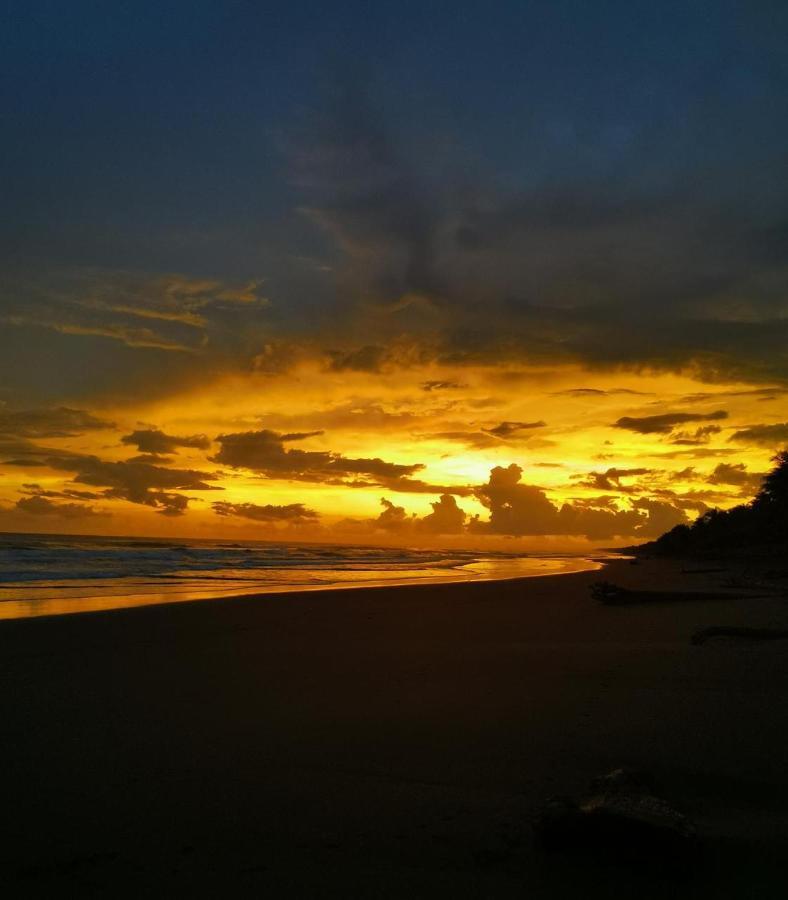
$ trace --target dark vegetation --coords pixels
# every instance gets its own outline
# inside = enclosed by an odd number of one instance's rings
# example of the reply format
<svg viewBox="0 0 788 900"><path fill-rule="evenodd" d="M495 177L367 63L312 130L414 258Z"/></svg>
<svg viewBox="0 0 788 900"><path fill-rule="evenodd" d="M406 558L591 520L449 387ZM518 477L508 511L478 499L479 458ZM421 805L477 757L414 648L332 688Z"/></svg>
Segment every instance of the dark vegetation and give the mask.
<svg viewBox="0 0 788 900"><path fill-rule="evenodd" d="M667 556L678 556L748 554L766 555L784 553L788 548L788 450L783 450L774 459L775 466L765 477L757 495L751 502L727 510L711 509L690 525L679 525L656 540L638 548L638 552L644 552Z"/></svg>

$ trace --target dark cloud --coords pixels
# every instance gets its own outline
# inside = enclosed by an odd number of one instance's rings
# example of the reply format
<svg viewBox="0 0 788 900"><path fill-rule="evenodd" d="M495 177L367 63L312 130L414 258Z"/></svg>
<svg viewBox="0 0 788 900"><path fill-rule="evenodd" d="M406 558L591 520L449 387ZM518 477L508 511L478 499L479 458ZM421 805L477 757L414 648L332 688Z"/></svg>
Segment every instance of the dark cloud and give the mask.
<svg viewBox="0 0 788 900"><path fill-rule="evenodd" d="M407 512L404 507L398 506L386 498L381 498L382 512L371 524L375 527L393 533L418 533L438 535L447 535L464 533L466 514L458 505L455 497L449 494L444 494L436 501L431 503L433 512L421 518Z"/></svg>
<svg viewBox="0 0 788 900"><path fill-rule="evenodd" d="M34 483L23 484L20 492L32 496L38 496L53 499L92 500L101 500L103 495L93 492L79 490L67 488L61 491L48 490L44 489L39 485Z"/></svg>
<svg viewBox="0 0 788 900"><path fill-rule="evenodd" d="M77 469L83 460L89 458L85 454L60 448L43 446L21 438L6 438L0 434L0 455L4 464L22 467L42 467L48 465L51 460L62 464L59 468L64 468L67 463L73 463L72 471Z"/></svg>
<svg viewBox="0 0 788 900"><path fill-rule="evenodd" d="M582 398L586 398L603 397L619 395L639 395L643 396L648 393L632 389L621 388L609 389L605 390L593 388L582 388L563 389L565 390L553 392L552 396L572 396Z"/></svg>
<svg viewBox="0 0 788 900"><path fill-rule="evenodd" d="M131 348L140 349L152 349L171 352L195 353L198 348L163 337L151 328L114 324L99 325L40 318L26 315L12 315L0 319L4 324L9 325L51 330L64 335L105 338L122 343Z"/></svg>
<svg viewBox="0 0 788 900"><path fill-rule="evenodd" d="M458 505L455 497L449 494L444 494L436 501L431 503L433 512L423 517L418 523L419 529L427 533L440 534L458 534L463 532L465 527L466 513Z"/></svg>
<svg viewBox="0 0 788 900"><path fill-rule="evenodd" d="M311 451L284 447L284 440L294 440L309 436L307 433L283 435L270 430L261 430L240 433L222 434L215 439L222 447L211 460L235 468L246 468L260 473L270 478L288 479L319 482L341 482L348 477L360 477L369 483L379 483L381 479L404 479L425 467L421 464L399 464L387 462L379 458L350 458L328 451Z"/></svg>
<svg viewBox="0 0 788 900"><path fill-rule="evenodd" d="M7 449L16 454L18 458L4 462L25 468L42 467L73 473L72 483L104 488L100 496L109 499L120 499L154 508L163 515L181 515L188 507L188 497L173 492L179 490L205 491L222 489L210 483L217 480L217 474L196 470L165 467L139 462L121 461L115 462L102 460L94 456L46 447L23 441L5 444L0 440L0 453Z"/></svg>
<svg viewBox="0 0 788 900"><path fill-rule="evenodd" d="M293 432L281 434L279 439L283 442L298 441L325 434L322 430L314 430L316 431L300 432Z"/></svg>
<svg viewBox="0 0 788 900"><path fill-rule="evenodd" d="M502 446L502 440L485 431L461 431L445 431L419 434L418 437L424 440L458 443L476 449L484 449Z"/></svg>
<svg viewBox="0 0 788 900"><path fill-rule="evenodd" d="M221 516L234 516L267 523L278 522L286 522L298 524L317 520L318 514L314 511L305 507L302 503L279 505L247 503L220 502L211 504L215 513Z"/></svg>
<svg viewBox="0 0 788 900"><path fill-rule="evenodd" d="M622 483L622 478L631 478L650 474L652 470L645 468L618 468L612 467L603 472L591 472L584 476L578 476L578 484L595 489L630 493L638 488Z"/></svg>
<svg viewBox="0 0 788 900"><path fill-rule="evenodd" d="M169 435L156 428L149 428L134 431L130 434L121 437L121 443L134 446L143 454L157 455L174 453L180 447L208 450L211 441L204 435L178 436Z"/></svg>
<svg viewBox="0 0 788 900"><path fill-rule="evenodd" d="M349 74L336 81L311 126L291 148L294 179L309 198L303 212L337 242L349 263L347 273L365 293L379 301L408 304L408 297L432 297L441 292L436 260L438 229L442 213L436 195L399 148L379 114L369 88L369 73Z"/></svg>
<svg viewBox="0 0 788 900"><path fill-rule="evenodd" d="M205 345L205 336L221 327L224 310L254 312L268 305L267 300L259 295L259 282L234 285L213 279L204 279L175 274L150 276L122 271L91 269L71 270L28 274L18 287L20 303L12 304L2 320L6 325L21 328L46 329L65 335L102 338L122 343L131 348L198 353Z"/></svg>
<svg viewBox="0 0 788 900"><path fill-rule="evenodd" d="M31 496L27 496L18 500L15 506L16 510L27 515L40 516L50 516L68 519L106 517L110 513L96 511L93 507L83 504L70 502L64 503L55 503L42 494L36 494Z"/></svg>
<svg viewBox="0 0 788 900"><path fill-rule="evenodd" d="M520 483L522 469L514 463L505 468L498 466L492 469L488 483L478 488L476 493L477 497L490 511L490 520L483 528L494 533L516 535L554 534L558 524L556 507L550 502L541 488Z"/></svg>
<svg viewBox="0 0 788 900"><path fill-rule="evenodd" d="M407 513L404 507L398 506L386 498L381 498L380 502L384 509L374 521L375 526L389 532L399 532L412 529L416 515Z"/></svg>
<svg viewBox="0 0 788 900"><path fill-rule="evenodd" d="M469 487L433 484L411 476L424 468L423 464L400 464L388 462L380 458L352 458L330 451L308 451L284 446L285 442L303 440L323 432L295 432L283 434L267 430L219 435L216 439L222 448L211 460L235 468L247 468L269 478L340 485L353 488L384 487L389 490L405 493L450 493L467 496L473 490Z"/></svg>
<svg viewBox="0 0 788 900"><path fill-rule="evenodd" d="M728 440L768 447L778 447L788 442L788 423L779 423L777 424L764 424L752 425L734 432Z"/></svg>
<svg viewBox="0 0 788 900"><path fill-rule="evenodd" d="M635 510L644 512L646 516L645 520L636 528L635 533L638 537L649 538L656 538L670 530L677 525L686 524L690 521L680 505L662 500L646 498L641 498L632 502Z"/></svg>
<svg viewBox="0 0 788 900"><path fill-rule="evenodd" d="M506 438L516 433L521 431L541 428L546 426L545 421L538 421L530 422L504 421L497 425L488 429L482 429L486 432L502 438Z"/></svg>
<svg viewBox="0 0 788 900"><path fill-rule="evenodd" d="M614 423L614 427L628 430L643 434L668 434L677 426L690 422L728 419L728 414L724 409L706 414L698 414L682 412L674 413L668 413L643 417L621 417Z"/></svg>
<svg viewBox="0 0 788 900"><path fill-rule="evenodd" d="M643 452L645 456L668 459L698 459L733 456L737 454L737 450L721 448L711 448L704 446L700 446L693 449L688 449L672 451L663 451Z"/></svg>
<svg viewBox="0 0 788 900"><path fill-rule="evenodd" d="M389 490L402 493L415 493L448 494L460 496L469 496L473 494L474 488L467 485L446 485L436 484L418 479L402 477L398 478L380 478L376 485L385 487ZM367 487L366 482L355 486Z"/></svg>
<svg viewBox="0 0 788 900"><path fill-rule="evenodd" d="M716 485L731 485L754 491L761 486L765 473L749 472L745 464L725 463L719 463L707 479L709 484Z"/></svg>
<svg viewBox="0 0 788 900"><path fill-rule="evenodd" d="M678 445L693 446L707 444L712 436L718 434L722 431L722 427L715 425L702 426L690 432L686 431L677 432L671 439L670 443Z"/></svg>
<svg viewBox="0 0 788 900"><path fill-rule="evenodd" d="M559 509L550 501L541 488L520 483L522 469L514 463L505 468L499 466L492 469L488 483L478 488L476 494L478 498L490 511L489 523L474 519L470 525L472 531L511 535L577 535L597 540L628 536L647 537L664 531L676 524L688 521L685 512L676 505L668 502L643 499L632 500L632 509L620 510L613 508L607 497L597 498L597 506L591 506L588 501L563 504Z"/></svg>
<svg viewBox="0 0 788 900"><path fill-rule="evenodd" d="M459 390L467 387L467 385L458 382L447 380L429 380L421 383L421 389L427 392L449 390Z"/></svg>
<svg viewBox="0 0 788 900"><path fill-rule="evenodd" d="M34 439L77 436L87 431L108 429L114 427L114 423L99 418L86 411L64 407L24 410L14 412L0 408L0 434Z"/></svg>
<svg viewBox="0 0 788 900"><path fill-rule="evenodd" d="M485 360L579 361L596 368L692 370L704 380L788 378L785 348L788 328L778 309L788 283L783 257L773 249L766 235L783 234L788 198L765 189L769 179L751 177L748 192L741 187L741 166L721 139L715 149L732 171L711 176L705 162L689 152L676 153L659 177L643 177L646 149L672 132L673 122L630 142L600 168L599 159L581 174L574 164L544 179L523 176L523 188L502 187L489 175L455 181L455 167L405 153L397 132L379 111L386 108L355 80L336 91L300 150L293 153L297 182L307 199L306 212L334 241L344 263L337 266L339 286L367 307L375 303L415 334L438 322L444 347L435 356L446 364ZM357 359L338 364L378 372L383 356L382 343L368 342ZM761 197L769 224L759 212L755 196Z"/></svg>
<svg viewBox="0 0 788 900"><path fill-rule="evenodd" d="M369 345L350 351L333 351L329 352L330 360L329 367L331 371L338 372L351 371L373 373L380 372L382 367L388 356L386 348L373 345Z"/></svg>
<svg viewBox="0 0 788 900"><path fill-rule="evenodd" d="M188 497L172 492L178 490L204 491L221 489L209 483L217 478L216 474L188 469L165 468L144 463L116 462L106 462L93 457L86 457L78 466L73 482L106 488L103 496L119 499L156 508L161 514L170 516L179 515L187 511ZM73 471L75 463L69 460L61 461L49 459L48 464L55 468L63 468Z"/></svg>
<svg viewBox="0 0 788 900"><path fill-rule="evenodd" d="M698 392L681 397L680 402L685 404L715 402L725 399L743 397L750 397L758 401L768 401L784 395L788 392L787 388L779 386L732 391Z"/></svg>

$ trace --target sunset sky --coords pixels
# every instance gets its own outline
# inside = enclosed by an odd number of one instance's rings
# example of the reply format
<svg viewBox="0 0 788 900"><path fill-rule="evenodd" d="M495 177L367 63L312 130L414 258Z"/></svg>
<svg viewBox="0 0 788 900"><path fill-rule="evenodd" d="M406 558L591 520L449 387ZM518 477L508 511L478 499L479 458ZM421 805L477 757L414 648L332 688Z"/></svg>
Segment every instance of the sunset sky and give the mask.
<svg viewBox="0 0 788 900"><path fill-rule="evenodd" d="M172 2L98 3L4 3L0 48L4 133L0 181L0 530L528 548L580 549L649 539L705 511L747 501L788 433L788 5L783 2L332 3Z"/></svg>

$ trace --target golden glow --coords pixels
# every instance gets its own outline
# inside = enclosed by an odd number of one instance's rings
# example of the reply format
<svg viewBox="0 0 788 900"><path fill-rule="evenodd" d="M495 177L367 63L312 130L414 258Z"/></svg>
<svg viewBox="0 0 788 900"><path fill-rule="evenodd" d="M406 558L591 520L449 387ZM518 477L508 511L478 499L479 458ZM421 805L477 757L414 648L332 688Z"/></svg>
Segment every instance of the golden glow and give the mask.
<svg viewBox="0 0 788 900"><path fill-rule="evenodd" d="M750 424L787 421L788 401L778 389L771 398L752 394L752 384L704 384L687 375L590 371L567 365L551 370L529 367L413 367L379 373L326 371L325 365L307 361L285 376L254 374L219 377L210 385L153 402L129 403L97 399L90 412L116 423L116 429L88 431L78 436L41 439L40 444L111 461L128 460L137 452L119 438L138 428L154 427L173 435L204 434L213 441L218 435L266 429L279 433L316 433L291 445L301 450L330 452L351 459L381 459L391 463L424 466L412 476L437 487L470 488L456 500L469 516L487 517L489 512L471 489L488 481L493 466L520 465L523 483L541 487L555 506L607 496L610 509L628 509L635 498L681 497L711 506L732 506L754 493L753 483L713 483L715 466L725 462L750 475L766 470L774 449L730 440L734 432ZM32 482L44 492L75 488L69 473L40 466L2 466L1 498L4 512L20 530L67 530L87 532L272 538L283 532L293 539L324 540L427 541L424 535L378 532L372 521L382 512L381 497L419 518L430 513L440 491L400 492L390 486L353 486L273 477L211 461L219 446L213 442L209 450L179 446L165 465L218 473L214 491L182 490L189 499L188 515L170 518L125 499L99 500L91 506L112 515L81 520L14 515L14 503ZM233 504L285 505L299 503L319 514L319 522L294 526L216 515L211 504L217 500ZM645 433L613 425L623 417L639 419L677 412L690 414L697 418L667 430ZM591 475L611 469L641 470L608 483ZM480 541L479 534L429 539L472 545ZM526 543L537 544L557 539L531 537ZM720 409L726 418L704 419ZM582 538L575 535L564 542L573 546Z"/></svg>

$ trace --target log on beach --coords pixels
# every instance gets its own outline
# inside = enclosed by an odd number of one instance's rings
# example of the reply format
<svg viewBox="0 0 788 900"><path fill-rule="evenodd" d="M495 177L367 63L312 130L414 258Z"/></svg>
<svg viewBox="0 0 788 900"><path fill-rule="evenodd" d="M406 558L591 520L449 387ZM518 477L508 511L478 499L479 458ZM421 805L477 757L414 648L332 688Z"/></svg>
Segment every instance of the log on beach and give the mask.
<svg viewBox="0 0 788 900"><path fill-rule="evenodd" d="M603 581L592 584L590 588L592 598L605 605L620 606L659 603L679 603L726 600L736 599L731 593L717 592L687 591L661 591L633 589L628 589L612 583Z"/></svg>

